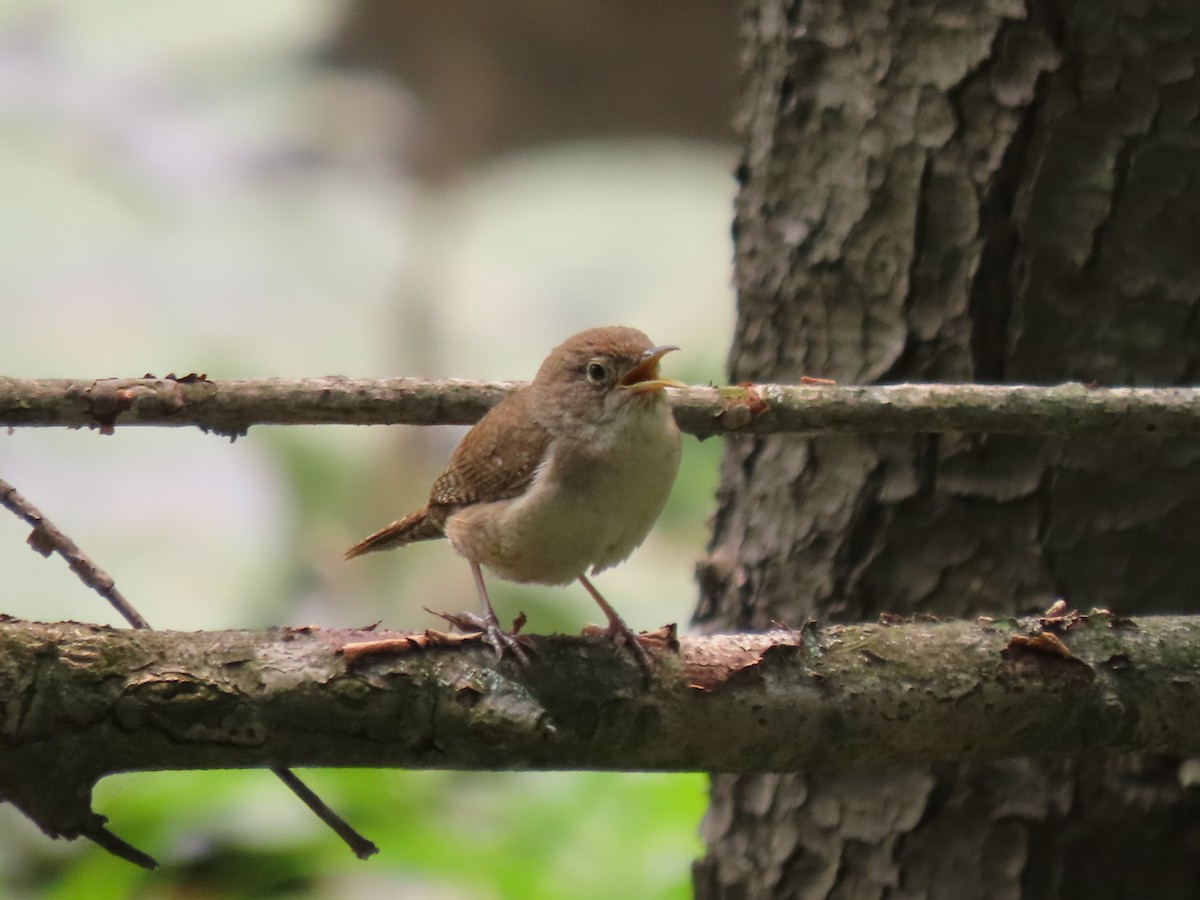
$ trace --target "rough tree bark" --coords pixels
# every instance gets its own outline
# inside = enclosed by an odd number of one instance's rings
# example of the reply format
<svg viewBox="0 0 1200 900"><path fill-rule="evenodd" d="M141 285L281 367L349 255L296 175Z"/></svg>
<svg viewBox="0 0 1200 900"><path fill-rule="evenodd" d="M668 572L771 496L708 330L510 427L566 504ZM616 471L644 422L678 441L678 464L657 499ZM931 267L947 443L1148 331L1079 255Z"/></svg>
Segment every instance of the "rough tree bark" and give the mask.
<svg viewBox="0 0 1200 900"><path fill-rule="evenodd" d="M1088 749L1200 751L1200 617L1130 617L1069 611L1054 617L941 622L909 621L684 638L676 644L660 632L652 677L602 636L528 636L536 666L498 661L477 635L282 628L265 631L174 632L0 619L0 799L16 803L51 834L83 833L95 815L86 802L97 779L117 772L281 766L343 766L469 769L579 769L764 772L801 767L834 772L865 764L992 759L1030 750L1049 756ZM1177 711L1180 696L1192 700L1187 714ZM383 636L393 649L377 650Z"/></svg>
<svg viewBox="0 0 1200 900"><path fill-rule="evenodd" d="M793 381L803 373L850 382L905 380L1162 385L1192 382L1198 361L1200 190L1200 6L1186 2L861 2L746 0L743 22L742 158L735 228L739 320L730 360L731 380ZM865 620L884 610L962 616L1042 609L1057 595L1104 604L1137 594L1146 604L1124 612L1192 610L1200 571L1200 447L1187 440L1116 437L1102 441L965 435L909 438L749 436L729 439L711 554L700 568L702 596L696 619L707 628L763 628L773 620ZM1200 896L1199 800L1179 759L1140 757L924 767L821 777L793 774L716 778L705 830L709 853L695 868L698 897L1182 898Z"/></svg>

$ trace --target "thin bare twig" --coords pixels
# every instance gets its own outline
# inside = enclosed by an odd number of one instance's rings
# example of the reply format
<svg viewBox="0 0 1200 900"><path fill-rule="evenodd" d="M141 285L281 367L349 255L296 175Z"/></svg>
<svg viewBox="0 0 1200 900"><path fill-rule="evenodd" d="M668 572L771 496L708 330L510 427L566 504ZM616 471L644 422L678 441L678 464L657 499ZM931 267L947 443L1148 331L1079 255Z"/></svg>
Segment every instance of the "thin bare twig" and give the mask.
<svg viewBox="0 0 1200 900"><path fill-rule="evenodd" d="M28 523L33 529L27 541L34 550L46 558L52 553L60 555L84 584L97 592L134 628L150 628L149 624L118 591L112 578L98 566L68 537L55 526L31 503L10 484L0 479L0 504Z"/></svg>
<svg viewBox="0 0 1200 900"><path fill-rule="evenodd" d="M159 865L154 858L130 844L110 831L101 824L83 833L92 841L115 856L148 870L156 869Z"/></svg>
<svg viewBox="0 0 1200 900"><path fill-rule="evenodd" d="M795 385L700 386L670 391L675 417L684 431L696 435L789 433L915 433L980 432L1041 435L1114 434L1200 435L1200 388L1101 388L1075 383L1054 386L946 384L906 384L886 386L841 386L806 383ZM179 377L82 380L0 378L0 426L91 427L110 434L117 425L192 426L236 438L257 424L470 424L520 384L511 382L430 381L412 378L360 379L341 377L216 381L195 375Z"/></svg>
<svg viewBox="0 0 1200 900"><path fill-rule="evenodd" d="M273 765L270 770L286 785L324 822L346 843L360 860L365 860L379 852L375 844L361 835L324 803L319 796L302 781L288 768Z"/></svg>
<svg viewBox="0 0 1200 900"><path fill-rule="evenodd" d="M43 556L58 553L83 583L97 592L135 629L150 629L149 623L117 590L113 579L9 483L0 478L0 504L34 527L27 541L32 548ZM322 821L341 837L359 859L365 859L379 851L376 845L358 833L286 767L272 766L271 771ZM156 868L157 864L153 858L114 835L100 824L83 832L86 836L115 855L148 869Z"/></svg>

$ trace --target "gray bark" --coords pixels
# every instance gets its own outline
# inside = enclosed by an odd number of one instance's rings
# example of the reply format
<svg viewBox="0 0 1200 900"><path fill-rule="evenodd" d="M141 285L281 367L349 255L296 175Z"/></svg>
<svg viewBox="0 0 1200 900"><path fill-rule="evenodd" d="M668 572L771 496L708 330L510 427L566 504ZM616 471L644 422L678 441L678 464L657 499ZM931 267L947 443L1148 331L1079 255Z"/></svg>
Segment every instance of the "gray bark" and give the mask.
<svg viewBox="0 0 1200 900"><path fill-rule="evenodd" d="M1190 3L792 3L751 0L744 13L742 122L745 144L735 227L739 320L730 362L732 381L794 381L801 373L847 381L906 380L1173 385L1196 378L1200 289L1200 160L1196 109L1200 102L1200 7ZM729 438L711 556L701 567L700 622L709 629L762 628L775 619L863 620L885 610L959 616L1042 609L1052 597L1081 598L1127 612L1192 610L1200 571L1200 447L1182 439L1125 439L1114 434L1101 441L973 435L799 439L780 436ZM1177 759L1129 759L937 766L848 776L718 777L705 832L710 851L695 870L698 897L1193 897L1200 894L1193 830L1200 802L1181 780Z"/></svg>
<svg viewBox="0 0 1200 900"><path fill-rule="evenodd" d="M816 628L662 642L650 682L628 654L617 654L604 638L530 637L536 661L527 670L510 661L497 665L492 649L467 636L283 629L266 632L166 632L59 623L0 621L0 798L18 806L50 835L101 837L103 820L89 807L92 785L108 773L170 769L319 766L500 769L566 769L854 772L935 760L995 759L1032 751L1044 754L1137 750L1200 752L1200 618L1125 619L1098 611L1039 619L936 623L930 621ZM356 643L398 640L399 652L355 655Z"/></svg>
<svg viewBox="0 0 1200 900"><path fill-rule="evenodd" d="M1078 383L1047 386L905 384L886 386L744 384L673 389L669 393L675 419L684 432L698 436L797 432L894 434L968 432L1062 435L1107 434L1190 436L1200 435L1200 388L1099 388ZM0 378L0 427L90 427L108 431L127 426L193 427L235 437L260 424L470 424L522 382L431 381L413 378L359 379L337 376L304 379L210 380L205 377L77 380Z"/></svg>

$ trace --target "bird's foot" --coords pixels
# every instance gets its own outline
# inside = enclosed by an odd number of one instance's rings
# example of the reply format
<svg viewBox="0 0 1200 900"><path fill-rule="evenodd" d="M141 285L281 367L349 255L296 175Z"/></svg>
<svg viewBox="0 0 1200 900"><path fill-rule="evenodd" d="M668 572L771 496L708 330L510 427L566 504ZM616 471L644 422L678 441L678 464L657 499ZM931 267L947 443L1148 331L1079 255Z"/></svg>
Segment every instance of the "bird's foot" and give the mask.
<svg viewBox="0 0 1200 900"><path fill-rule="evenodd" d="M522 666L528 667L531 663L530 659L523 646L521 640L515 631L507 632L502 629L497 621L493 619L490 623L485 621L485 640L495 648L498 661L502 659L506 651L511 653Z"/></svg>
<svg viewBox="0 0 1200 900"><path fill-rule="evenodd" d="M503 659L505 652L509 652L524 666L530 665L529 656L525 649L528 644L518 635L526 620L525 614L521 613L514 622L511 631L505 632L495 616L481 615L466 611L455 614L435 611L426 609L426 611L443 619L461 631L480 634L482 638L496 650L497 660Z"/></svg>
<svg viewBox="0 0 1200 900"><path fill-rule="evenodd" d="M613 642L616 647L628 646L647 676L653 676L654 666L653 658L642 642L641 636L632 631L618 615L610 620L606 633Z"/></svg>
<svg viewBox="0 0 1200 900"><path fill-rule="evenodd" d="M604 612L609 624L606 631L618 648L623 644L627 644L648 677L652 677L654 669L653 659L638 636L626 624L616 611L591 583L587 577L581 574L578 580Z"/></svg>

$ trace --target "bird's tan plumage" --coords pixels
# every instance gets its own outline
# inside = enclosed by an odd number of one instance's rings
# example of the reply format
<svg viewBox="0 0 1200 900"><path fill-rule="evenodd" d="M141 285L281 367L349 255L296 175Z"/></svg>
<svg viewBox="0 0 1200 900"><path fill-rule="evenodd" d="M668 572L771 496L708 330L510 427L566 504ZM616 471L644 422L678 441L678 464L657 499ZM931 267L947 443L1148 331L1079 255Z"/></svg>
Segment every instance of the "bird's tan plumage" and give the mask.
<svg viewBox="0 0 1200 900"><path fill-rule="evenodd" d="M467 433L434 485L427 505L363 540L347 551L346 557L446 536L472 565L485 611L489 638L521 656L520 647L499 629L478 568L484 564L509 580L555 584L579 579L604 609L613 632L632 642L632 633L585 578L586 570L598 571L623 560L641 543L661 510L678 467L680 438L661 389L674 383L658 378L658 360L673 347L655 347L641 331L618 326L581 332L554 349L540 367L532 383L502 400Z"/></svg>

